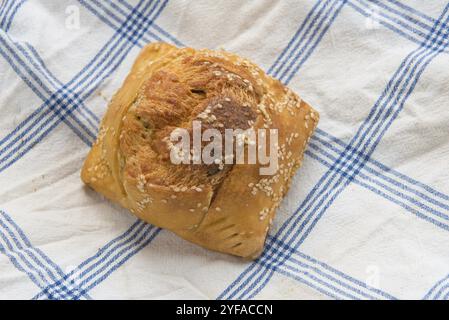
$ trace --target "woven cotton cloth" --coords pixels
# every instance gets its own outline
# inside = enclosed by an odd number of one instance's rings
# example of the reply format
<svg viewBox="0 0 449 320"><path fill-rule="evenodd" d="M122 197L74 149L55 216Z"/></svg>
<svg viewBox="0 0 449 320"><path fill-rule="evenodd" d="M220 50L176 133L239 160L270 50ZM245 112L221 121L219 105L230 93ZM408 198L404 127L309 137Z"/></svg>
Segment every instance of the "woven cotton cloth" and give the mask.
<svg viewBox="0 0 449 320"><path fill-rule="evenodd" d="M0 299L417 299L449 299L449 293L449 80L449 6L445 1L349 0L260 0L256 1L162 0L57 0L2 0L0 11ZM83 185L80 179L81 165L96 136L99 122L112 96L120 86L142 46L155 40L197 48L223 48L249 58L295 91L321 113L321 121L311 141L302 165L277 213L262 256L254 262L206 250L185 241L169 232L144 223Z"/></svg>

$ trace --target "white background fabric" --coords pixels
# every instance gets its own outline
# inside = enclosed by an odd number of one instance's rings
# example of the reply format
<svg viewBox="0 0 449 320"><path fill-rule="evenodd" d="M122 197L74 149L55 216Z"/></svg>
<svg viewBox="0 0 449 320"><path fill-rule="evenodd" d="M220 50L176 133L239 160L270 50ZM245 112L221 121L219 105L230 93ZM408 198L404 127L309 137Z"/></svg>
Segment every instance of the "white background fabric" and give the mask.
<svg viewBox="0 0 449 320"><path fill-rule="evenodd" d="M155 21L133 45L126 39L112 46L123 58L100 63L89 70L82 71L110 40L138 1L29 1L5 1L1 10L0 103L0 235L0 298L187 299L244 298L267 299L390 299L448 298L447 275L449 271L449 115L447 111L449 86L447 38L442 38L444 51L431 58L419 76L409 76L417 82L406 99L391 99L392 108L404 104L376 145L366 165L323 211L302 205L315 188L324 187L319 181L357 132L397 71L410 53L419 48L445 8L445 1L406 1L406 7L395 1L319 1L324 14L311 23L321 7L314 8L316 1L279 0L243 1L194 1L172 0L150 13L150 0L139 9ZM83 186L79 176L81 166L93 139L87 132L95 132L97 121L104 114L108 101L119 87L143 44L158 39L197 48L224 48L249 58L268 71L280 56L281 60L270 73L285 60L283 80L321 113L320 131L312 141L316 148L311 147L274 222L270 235L275 236L287 219L312 214L311 229L289 257L265 282L272 269L255 264L263 277L246 280L240 276L252 263L241 259L208 251L186 242L170 233L146 226L132 240L126 232L137 219ZM76 103L51 101L51 96L81 71L90 78L82 85L73 88L81 97ZM68 275L62 284L71 287L66 296L39 294L44 287L61 288L59 278ZM298 29L305 33L310 32L299 41L296 51L285 51ZM299 222L291 235L294 245L305 233ZM72 115L60 121L57 113L76 105ZM110 249L122 240L128 241L104 256L102 250ZM123 28L117 39L124 39L126 33ZM77 295L76 287L89 295ZM304 58L297 72L292 70ZM236 279L241 289L231 285ZM82 82L82 77L77 77L74 84ZM274 266L276 258L265 265ZM136 28L143 30L146 21ZM316 201L325 206L328 200ZM323 196L332 189L324 188Z"/></svg>

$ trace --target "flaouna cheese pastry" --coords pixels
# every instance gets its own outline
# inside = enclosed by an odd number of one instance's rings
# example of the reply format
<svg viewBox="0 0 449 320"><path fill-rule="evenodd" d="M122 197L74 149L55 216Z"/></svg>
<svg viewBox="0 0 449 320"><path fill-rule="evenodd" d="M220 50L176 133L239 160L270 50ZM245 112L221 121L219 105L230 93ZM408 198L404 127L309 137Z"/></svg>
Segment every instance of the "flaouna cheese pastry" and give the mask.
<svg viewBox="0 0 449 320"><path fill-rule="evenodd" d="M258 66L236 55L224 51L202 50L179 48L163 43L154 43L146 46L139 55L125 81L113 98L102 121L98 137L86 159L81 174L84 183L114 202L118 203L145 221L178 234L182 238L209 249L244 257L255 258L262 252L266 236L277 207L287 191L292 177L301 164L306 145L318 121L319 114L280 82L268 76ZM235 137L230 143L226 137ZM181 134L189 135L186 141Z"/></svg>

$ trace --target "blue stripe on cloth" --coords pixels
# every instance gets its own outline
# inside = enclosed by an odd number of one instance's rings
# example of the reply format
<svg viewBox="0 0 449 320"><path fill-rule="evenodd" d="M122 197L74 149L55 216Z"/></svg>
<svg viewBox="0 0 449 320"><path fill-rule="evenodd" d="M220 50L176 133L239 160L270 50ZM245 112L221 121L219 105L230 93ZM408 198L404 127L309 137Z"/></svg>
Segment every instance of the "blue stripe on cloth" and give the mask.
<svg viewBox="0 0 449 320"><path fill-rule="evenodd" d="M17 2L13 0L5 0L0 3L0 29L6 29L6 25L8 24L9 20L8 14L13 11L14 4Z"/></svg>
<svg viewBox="0 0 449 320"><path fill-rule="evenodd" d="M88 292L103 281L114 271L125 263L129 259L149 244L156 236L160 231L160 229L136 219L136 222L126 231L121 235L114 239L104 246L95 254L82 263L73 271L49 286L46 290L58 290L61 284L68 280L77 282L82 290L63 297L66 299L77 299L83 294ZM45 295L43 290L34 297L34 299L39 299Z"/></svg>
<svg viewBox="0 0 449 320"><path fill-rule="evenodd" d="M436 31L447 12L447 6L440 18L435 24L425 43L411 53L403 62L372 109L368 117L350 143L351 148L346 148L329 170L323 176L296 211L294 215L286 221L279 231L276 236L281 242L286 243L296 249L305 239L329 206L342 191L355 177L371 155L386 130L397 116L416 84L425 68L436 55L448 45L444 35L440 40L441 27ZM254 292L261 290L255 286L259 283L267 283L267 279L271 278L272 273L265 274L259 270L249 273L257 266L256 262L247 269L224 292L220 297L232 298L238 296L238 298L252 298ZM283 249L277 248L265 254L261 259L266 259L275 271L286 259L280 255ZM331 188L331 184L336 177L339 169L343 169L348 165L349 179L338 178ZM352 149L359 150L365 150L366 157L358 159L357 154ZM381 130L375 130L370 134L371 129L375 129L384 123L388 124ZM298 211L302 211L301 215L297 216ZM313 208L313 202L317 203Z"/></svg>
<svg viewBox="0 0 449 320"><path fill-rule="evenodd" d="M0 232L0 253L5 254L9 259L15 268L24 273L27 274L30 279L34 284L43 289L45 288L45 285L36 277L38 272L29 267L30 265L22 256L18 256L17 252L13 250L11 243L10 243L3 232Z"/></svg>
<svg viewBox="0 0 449 320"><path fill-rule="evenodd" d="M40 99L45 100L54 97L49 87L43 83L44 76L37 76L32 67L28 67L26 62L19 55L20 51L14 42L10 41L9 37L2 31L0 31L0 53L11 66L13 69L32 90ZM15 137L15 139L1 149L0 154L3 154L18 143L22 144L25 142L18 137ZM79 129L75 127L73 122L69 121L65 116L61 120L65 121L68 126L72 127L75 132L80 138L84 139L85 137L83 133ZM72 116L71 118L78 124L93 138L95 137L95 133L87 129L79 120L79 119ZM10 154L0 160L0 164L10 158L13 153L12 151ZM54 111L58 117L61 113L59 109L56 109L50 106L50 110ZM13 150L16 151L17 147ZM8 52L4 50L6 48ZM11 134L7 135L11 137Z"/></svg>
<svg viewBox="0 0 449 320"><path fill-rule="evenodd" d="M360 128L350 144L351 148L354 143L354 150L362 146L361 150L365 150L370 147L369 152L364 151L368 157L373 150L385 130L388 126L381 131L377 129L384 123L391 124L398 112L413 89L421 73L430 61L440 50L426 52L423 48L419 48L407 57L388 85L381 97L373 108L368 118ZM354 166L367 160L364 159L360 160L356 157L356 153L347 147L346 153L341 156L342 169L349 165L349 170L353 170ZM378 137L370 146L370 144L376 132ZM421 69L417 69L424 60L425 62ZM352 159L352 162L345 162L346 158ZM389 102L390 108L385 108ZM388 96L383 104L381 102ZM396 90L402 85L401 90ZM368 135L371 130L373 135ZM402 79L406 79L404 84ZM395 107L396 111L392 113ZM384 116L380 116L383 112ZM340 167L335 165L336 168Z"/></svg>
<svg viewBox="0 0 449 320"><path fill-rule="evenodd" d="M10 13L9 12L9 17L5 18L6 24L4 27L4 30L7 32L10 28L13 20L20 7L28 0L12 0L13 3L14 1L14 6ZM0 26L0 28L2 27L4 26Z"/></svg>
<svg viewBox="0 0 449 320"><path fill-rule="evenodd" d="M5 212L0 210L0 237L2 241L0 241L0 251L6 255L12 262L15 267L26 274L39 288L43 289L58 278L64 275L61 269L47 256L39 249L33 246L24 233L10 217ZM73 286L69 283L65 282L61 284L61 290L68 292L73 290ZM61 297L56 294L50 295L48 297L56 299ZM91 298L87 295L83 295L89 299Z"/></svg>
<svg viewBox="0 0 449 320"><path fill-rule="evenodd" d="M347 0L333 0L331 6L318 23L318 27L313 29L313 32L309 39L304 44L302 47L298 46L292 61L287 66L280 74L276 76L282 83L288 84L296 74L299 69L309 57L315 49L319 43L342 9ZM306 33L307 36L307 30Z"/></svg>
<svg viewBox="0 0 449 320"><path fill-rule="evenodd" d="M442 221L440 220L422 210L423 206L428 212L430 209L418 201L397 191L393 188L387 186L379 182L375 179L362 173L359 173L358 178L354 178L353 182L400 206L416 216L441 228L449 232L449 226L446 220L447 216L438 212L438 216L440 215L445 219ZM311 149L305 151L307 155L329 168L331 167L333 162L330 162L325 159L321 158L318 154L313 151L313 149L320 149L311 143ZM342 173L343 177L347 177L347 173ZM321 153L326 154L324 150L319 150ZM331 156L331 160L335 160L335 158Z"/></svg>
<svg viewBox="0 0 449 320"><path fill-rule="evenodd" d="M388 167L380 162L370 158L369 162L376 166L385 173L391 174L393 176L411 185L421 189L421 192L426 192L435 197L440 198L444 201L449 201L449 196L445 194L440 192L429 186L407 176L393 169ZM322 137L322 139L328 139L332 143L336 143L334 144L339 145L344 148L348 147L343 141L333 136L318 127L314 133ZM316 135L311 138L314 139L316 138ZM365 156L364 154L359 156Z"/></svg>
<svg viewBox="0 0 449 320"><path fill-rule="evenodd" d="M304 21L300 26L294 35L273 65L269 68L268 73L274 77L279 77L279 74L290 60L295 52L298 48L300 44L305 42L304 38L305 39L309 33L311 29L316 23L319 18L325 9L329 4L329 0L325 1L318 0L312 8L306 17Z"/></svg>
<svg viewBox="0 0 449 320"><path fill-rule="evenodd" d="M289 243L294 243L293 246L298 247L303 242L322 215L338 195L349 183L358 172L360 167L355 169L347 181L342 184L343 178L338 179L337 183L330 188L331 191L327 192L317 203L313 209L311 204L309 204L305 211L311 210L305 219L296 219L295 224L296 224L303 220L296 232L292 231L296 228L292 224L282 239L284 241L289 238L289 234L294 234L301 237L297 239L290 237ZM405 97L407 97L420 75L423 69L416 73L415 81L412 82L412 86ZM328 187L336 175L337 174L333 174L331 180L322 185ZM272 258L276 265L281 263L277 259L275 254ZM397 101L398 105L402 107L404 101ZM326 197L330 197L330 200L326 204L325 201ZM360 160L354 159L353 161L356 165ZM424 63L424 67L429 63L430 59ZM438 51L433 53L429 53L429 55L436 55ZM335 189L336 191L331 197L330 195ZM369 152L370 154L374 148L373 146ZM423 59L418 59L418 64ZM348 168L353 169L353 164ZM402 93L406 90L401 90L400 93ZM411 70L416 70L416 65L413 69ZM405 82L407 86L409 81ZM314 213L318 211L318 215ZM359 162L362 164L363 160ZM246 291L249 292L251 288Z"/></svg>
<svg viewBox="0 0 449 320"><path fill-rule="evenodd" d="M389 5L385 2L383 2L376 0L371 0L370 3L373 7L377 6L384 9L389 12L398 17L401 17L408 22L412 23L429 31L431 30L432 26L421 20L414 17L408 12L396 9L394 6ZM366 3L366 1L356 0L362 3ZM394 17L393 20L397 20ZM412 28L412 30L414 29L416 28Z"/></svg>
<svg viewBox="0 0 449 320"><path fill-rule="evenodd" d="M121 4L123 7L129 9L127 10L131 9L132 6L131 5L127 0L117 0L117 2Z"/></svg>
<svg viewBox="0 0 449 320"><path fill-rule="evenodd" d="M123 13L125 11L122 10L119 12ZM90 109L85 108L88 110ZM115 5L115 4L114 3L114 5ZM98 121L98 120L97 119L97 121Z"/></svg>
<svg viewBox="0 0 449 320"><path fill-rule="evenodd" d="M296 275L299 274L303 277L308 277L313 276L317 279L321 279L320 283L331 288L340 288L339 290L342 295L341 298L348 297L358 299L396 299L395 297L379 289L368 286L366 283L349 276L338 270L330 266L311 257L293 249L278 241L269 235L268 241L270 244L275 242L284 249L284 254L288 252L291 256L285 265L281 267L281 269L285 268ZM334 295L338 295L338 292L334 292ZM326 279L331 282L327 284Z"/></svg>
<svg viewBox="0 0 449 320"><path fill-rule="evenodd" d="M375 3L370 2L369 5L366 1L358 0L353 1L349 0L347 5L366 17L372 19L405 38L420 45L425 39L425 33L418 28L429 30L432 26L425 22L409 16L397 10L393 10L382 3L379 3L379 6L375 6ZM396 17L382 13L384 8L400 17ZM375 11L372 9L374 8L378 9ZM445 50L446 54L447 50Z"/></svg>
<svg viewBox="0 0 449 320"><path fill-rule="evenodd" d="M185 46L183 43L172 35L171 35L156 24L154 24L154 28L152 29L156 32L159 32L159 36L162 40L163 39L167 40L168 43L172 43L179 46ZM127 2L125 1L121 1L122 4L124 4ZM142 15L141 18L144 18ZM128 8L131 6L128 4L129 7Z"/></svg>
<svg viewBox="0 0 449 320"><path fill-rule="evenodd" d="M292 39L287 46L269 69L268 72L270 75L275 76L282 70L285 65L285 62L289 60L293 53L301 42L310 42L311 39L304 40L304 34L314 25L314 21L318 19L321 13L324 8L320 9L320 5L325 3L321 1L317 1L310 11L306 17L304 21L294 35ZM253 262L248 268L244 270L242 274L221 293L218 297L218 299L228 299L232 298L237 295L238 291L242 290L244 286L243 278L249 274L254 268L263 269L259 266L259 262ZM297 38L302 40L293 47L296 42ZM284 61L279 67L279 64L283 59ZM234 292L230 291L235 288ZM315 27L319 29L319 26Z"/></svg>
<svg viewBox="0 0 449 320"><path fill-rule="evenodd" d="M153 226L147 225L144 234L139 237L136 241L123 249L116 254L107 264L108 268L104 266L97 271L92 277L96 274L96 278L90 279L90 277L87 279L91 280L86 284L86 286L76 298L78 298L82 295L88 292L94 288L106 279L111 274L120 267L133 256L138 253L150 243L151 243L161 230ZM99 274L100 271L104 271L103 273Z"/></svg>
<svg viewBox="0 0 449 320"><path fill-rule="evenodd" d="M3 54L6 60L8 58L12 61L17 61L16 65L15 63L16 68L21 68L25 69L28 74L29 72L29 77L23 76L23 74L19 73L22 77L22 78L36 94L42 99L44 99L46 95L50 95L52 93L50 88L42 81L46 78L42 75L40 77L36 74L37 70L33 70L33 66L28 66L26 62L20 55L20 51L17 47L17 43L16 43L4 32L0 30L0 42Z"/></svg>
<svg viewBox="0 0 449 320"><path fill-rule="evenodd" d="M353 4L357 3L366 9L371 11L372 15L377 15L379 19L384 19L390 21L398 27L409 31L421 40L425 40L427 33L431 30L431 26L425 25L424 30L420 29L418 25L410 26L406 20L405 22L400 18L404 18L401 15L397 16L393 16L391 10L386 6L373 1L368 2L363 0L353 0ZM380 10L384 8L386 10Z"/></svg>
<svg viewBox="0 0 449 320"><path fill-rule="evenodd" d="M321 16L322 13L329 4L329 2L317 1L314 7L287 46L272 67L267 71L287 85L307 58L307 54L300 51L310 50L310 54L316 46L308 43L301 49L300 46L304 42L303 38L306 37L311 28ZM411 17L408 13L404 13L381 4L376 7L379 8L378 14L386 21L380 20L378 21L388 28L404 36L413 42L421 44L425 38L425 33L419 30L418 27L424 26L424 29L430 30L431 26L415 18ZM377 16L356 5L354 1L350 1L349 5L367 17L379 18ZM396 13L401 18L407 20L404 22L399 19L386 14L381 11L388 11ZM284 67L291 58L298 61L296 67L292 64L288 67ZM420 35L420 37L414 37L408 34L409 31ZM367 3L361 0L357 0L366 7L368 7ZM329 18L330 14L321 19L329 19L333 22L332 17ZM323 31L320 35L321 38L327 30L324 26ZM337 3L336 1L329 10L332 11ZM393 22L400 27L392 25L388 22ZM292 58L296 50L297 58ZM299 55L304 56L301 61L298 57ZM287 77L289 69L293 69Z"/></svg>
<svg viewBox="0 0 449 320"><path fill-rule="evenodd" d="M309 39L305 40L304 39L309 33L311 29L314 25L316 20L321 16L321 14L326 7L326 5L329 5L329 1L325 2L316 1L317 2L310 12L306 17L305 21L304 21L287 46L281 54L280 59L278 58L274 64L269 70L269 71L273 76L277 76L281 70L285 69L284 67L286 62L290 60L296 50L298 50L299 44L304 43L309 43L313 40L313 36L320 30L320 25L316 26L314 31ZM258 264L254 263L247 269L243 272L241 276L234 281L219 297L219 299L226 297L231 298L235 295L233 294L227 296L233 286L234 288L240 280L244 276ZM274 66L278 65L282 58L282 57L287 55L286 59L283 59L284 61L276 70ZM304 50L300 50L298 54L305 54ZM299 40L294 47L292 47L298 38ZM243 288L242 284L236 291L237 291ZM332 12L328 10L327 14L332 14ZM323 5L320 7L321 3ZM288 55L286 54L290 51Z"/></svg>
<svg viewBox="0 0 449 320"><path fill-rule="evenodd" d="M277 269L273 269L273 265L265 263L267 261L260 261L257 267L265 273L272 275L276 272L303 283L328 296L337 299L396 299L395 297L381 290L369 286L365 283L350 276L330 266L281 243L272 236L268 236L265 250L271 250L274 243L283 248L282 254L289 255L288 261ZM221 295L217 299L222 299L226 297ZM241 299L241 297L236 297L236 299ZM259 291L262 287L263 286L259 286Z"/></svg>
<svg viewBox="0 0 449 320"><path fill-rule="evenodd" d="M124 25L120 28L108 43L111 45L111 49L114 53L114 57L120 57L113 69L103 62L109 57L110 53L106 54L98 63L102 66L99 71L97 66L89 64L87 68L80 71L81 75L76 77L70 81L69 85L80 77L82 77L80 81L84 86L77 85L77 89L83 92L82 98L87 98L99 85L103 79L109 76L123 60L127 53L131 50L133 46L137 45L137 41L141 38L147 29L151 26L152 22L161 12L165 7L168 1L167 0L161 1L158 0L153 2L153 6L145 5L144 9L150 11L146 14L146 18L143 20L138 19L138 15L140 6L135 9L125 21ZM114 50L119 43L121 45L118 50Z"/></svg>
<svg viewBox="0 0 449 320"><path fill-rule="evenodd" d="M102 21L109 26L115 30L123 23L130 9L127 8L125 9L120 8L116 3L112 2L102 2L95 0L90 0L88 3L84 0L77 0ZM138 46L143 47L146 43L151 42L150 37L154 40L159 41L163 41L168 43L172 43L179 46L183 46L181 42L161 28L153 23L152 28L147 30L143 37L138 41ZM139 12L138 15L140 18L145 19ZM155 33L159 33L159 35Z"/></svg>
<svg viewBox="0 0 449 320"><path fill-rule="evenodd" d="M414 19L409 17L405 14L405 15L400 13L401 12L396 11L394 12L398 13L400 14L399 15L407 17L410 19ZM116 9L118 9L118 11L119 11L123 14L124 11L116 7ZM429 30L430 28L431 27L426 25ZM125 3L127 2L123 2L121 3ZM116 6L115 4L113 5Z"/></svg>
<svg viewBox="0 0 449 320"><path fill-rule="evenodd" d="M422 18L427 20L432 23L436 23L436 19L427 15L420 11L399 1L395 0L387 0L387 1L401 9L406 12L407 12L412 15L415 15Z"/></svg>
<svg viewBox="0 0 449 320"><path fill-rule="evenodd" d="M398 34L402 33L406 33L410 34L410 32L416 36L416 40L420 44L426 40L426 33L432 29L432 25L425 22L416 17L411 17L408 11L404 12L387 5L386 3L377 0L373 0L368 2L364 0L354 0L361 4L367 9L371 10L371 13L376 13L378 18L380 17L379 22L384 18L389 21L398 25L399 26L395 26L390 24L388 27L399 28L395 30ZM449 28L449 25L442 23L442 29L446 29ZM359 6L357 11L363 11ZM447 53L446 48L442 51ZM374 7L377 9L373 12ZM354 8L356 7L354 3Z"/></svg>
<svg viewBox="0 0 449 320"><path fill-rule="evenodd" d="M124 31L120 29L117 33L117 35L121 35L124 32L129 32L133 35L134 39L138 39L145 30L147 28L150 26L154 18L159 15L161 11L166 5L167 1L162 2L162 4L158 6L160 3L160 1L154 2L156 4L153 6L145 6L146 11L145 14L145 23L140 23L134 19L131 19L133 14L137 11L144 2L142 0L140 3L131 14L130 19L127 19L125 24L126 30ZM119 52L123 54L120 56L119 62L121 62L126 54L131 48L131 46L127 47L122 46L122 47L117 46L117 42L112 42L118 37L113 37L107 44L104 48L111 47L111 50L108 52L106 54L101 61L106 61L107 62L106 58L111 56L110 51L113 49L118 48L117 53L114 57L117 57ZM84 294L76 290L77 298ZM95 58L91 62L98 60L97 58L102 57L98 53ZM62 89L66 90L70 83L65 85ZM81 80L85 81L89 79L88 77L85 77ZM98 69L98 67L93 69L95 73ZM152 239L152 237L146 241L149 243ZM62 289L64 289L64 283L61 284ZM152 18L151 14L154 12L156 12ZM78 75L84 75L81 71ZM131 44L135 45L135 40ZM89 66L83 69L87 70ZM43 291L44 294L49 291ZM100 71L108 70L103 68L104 69ZM76 85L79 86L80 82ZM110 66L110 63L106 64ZM97 79L99 77L94 77ZM103 73L99 73L100 75ZM72 78L72 82L74 82Z"/></svg>
<svg viewBox="0 0 449 320"><path fill-rule="evenodd" d="M166 5L167 1L155 1L153 6L145 6L147 11L145 21L136 21L136 13L143 4L143 1L131 14L122 27L114 35L91 61L75 77L53 94L50 100L45 101L43 106L40 107L38 112L35 112L23 122L13 131L16 133L24 130L23 135L27 134L26 138L21 139L18 147L6 157L13 158L4 165L0 167L0 171L4 170L18 160L47 135L60 121L66 117L66 113L62 113L58 120L55 115L50 115L45 111L48 107L55 109L58 114L59 109L56 109L61 102L65 102L59 96L66 98L65 92L69 91L78 96L83 101L118 67L136 42L150 26L152 22ZM67 113L71 113L78 108L79 104L72 104L67 108ZM134 41L125 41L123 34L132 34ZM83 140L90 145L94 139L86 139ZM25 126L29 121L33 121L29 126Z"/></svg>
<svg viewBox="0 0 449 320"><path fill-rule="evenodd" d="M435 199L436 192L429 193L424 189L420 190L416 185L405 180L394 179L387 175L386 168L378 163L370 160L360 173L356 183L368 188L378 194L385 197L387 195L388 199L424 219L446 230L449 230L449 203L445 198ZM336 161L337 157L343 150L343 148L339 148L325 140L321 134L319 129L309 144L310 149L305 153L328 167ZM347 173L343 171L338 172L347 178ZM320 154L331 161L323 160L318 154Z"/></svg>

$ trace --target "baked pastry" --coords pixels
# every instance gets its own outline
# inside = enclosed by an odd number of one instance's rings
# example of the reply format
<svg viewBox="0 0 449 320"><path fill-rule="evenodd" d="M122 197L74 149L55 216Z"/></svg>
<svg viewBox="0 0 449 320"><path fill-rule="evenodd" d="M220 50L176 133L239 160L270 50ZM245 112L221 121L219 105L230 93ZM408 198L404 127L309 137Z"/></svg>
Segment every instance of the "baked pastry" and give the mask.
<svg viewBox="0 0 449 320"><path fill-rule="evenodd" d="M145 46L133 66L123 85L113 97L102 121L97 140L87 156L81 174L82 180L89 186L109 199L128 209L141 219L160 227L168 229L185 239L209 249L244 257L255 258L262 252L266 236L278 205L289 188L290 180L301 163L306 145L318 121L318 113L277 80L268 76L258 66L236 55L224 51L200 50L189 48L179 48L163 43L156 43ZM173 145L169 137L176 128L183 128L192 133L192 122L206 119L203 129L214 128L222 132L226 128L246 130L251 129L276 129L278 135L275 147L278 164L273 175L260 175L261 162L233 164L215 162L211 164L174 164L171 157ZM243 138L245 151L249 142Z"/></svg>

